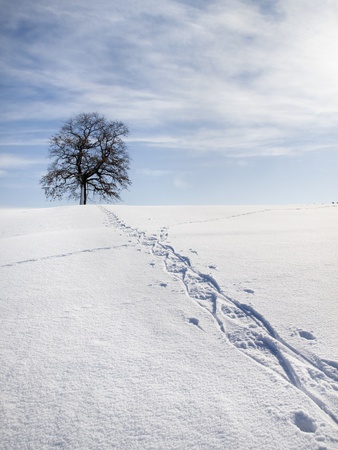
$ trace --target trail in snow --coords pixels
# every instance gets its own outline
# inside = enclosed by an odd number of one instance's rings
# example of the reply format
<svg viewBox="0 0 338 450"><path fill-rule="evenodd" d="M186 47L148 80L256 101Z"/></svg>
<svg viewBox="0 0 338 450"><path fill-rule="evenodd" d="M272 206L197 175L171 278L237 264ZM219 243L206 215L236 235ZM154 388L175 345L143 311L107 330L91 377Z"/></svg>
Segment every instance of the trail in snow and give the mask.
<svg viewBox="0 0 338 450"><path fill-rule="evenodd" d="M8 267L12 267L21 264L32 263L40 261L53 259L58 258L62 258L79 254L84 253L91 253L101 251L110 250L114 248L118 248L126 245L121 245L123 246L107 247L100 247L88 249L81 250L73 252L59 254L46 256L38 258L33 258L25 260L16 261L12 263L5 264L0 266L0 268Z"/></svg>
<svg viewBox="0 0 338 450"><path fill-rule="evenodd" d="M188 296L211 314L222 333L232 345L252 359L281 376L306 395L324 412L338 425L338 363L318 358L316 355L305 353L295 348L280 337L271 324L257 311L252 306L241 303L222 292L216 280L210 275L201 273L193 268L188 258L177 253L173 247L164 243L167 236L166 229L162 229L159 237L155 235L147 236L145 232L128 226L111 211L101 205L100 209L107 217L108 225L116 227L135 239L141 244L148 247L153 255L163 261L167 272L178 278L183 284ZM202 330L196 318L188 321Z"/></svg>
<svg viewBox="0 0 338 450"><path fill-rule="evenodd" d="M263 213L271 211L271 209L267 208L264 209L256 210L238 214L228 216L220 218L214 218L203 220L194 221L190 221L178 223L175 225L178 226L188 224L204 223L222 221L249 215Z"/></svg>

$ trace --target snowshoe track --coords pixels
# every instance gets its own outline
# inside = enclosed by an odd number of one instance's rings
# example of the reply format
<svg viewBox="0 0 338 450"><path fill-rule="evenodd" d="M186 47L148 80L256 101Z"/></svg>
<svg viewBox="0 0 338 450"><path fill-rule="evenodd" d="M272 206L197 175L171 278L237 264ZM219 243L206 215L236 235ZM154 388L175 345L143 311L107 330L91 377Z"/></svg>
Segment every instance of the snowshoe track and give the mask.
<svg viewBox="0 0 338 450"><path fill-rule="evenodd" d="M315 355L306 354L298 350L281 338L271 324L257 311L252 306L241 303L222 292L216 280L210 275L201 273L193 268L189 259L177 253L173 247L165 243L167 236L164 229L159 237L155 235L148 235L144 232L126 225L115 213L100 205L101 211L105 214L108 226L114 226L136 240L138 244L146 246L154 256L163 261L166 271L181 281L189 297L210 313L222 334L226 337L227 341L247 356L268 369L272 370L302 392L338 425L338 362L322 360Z"/></svg>

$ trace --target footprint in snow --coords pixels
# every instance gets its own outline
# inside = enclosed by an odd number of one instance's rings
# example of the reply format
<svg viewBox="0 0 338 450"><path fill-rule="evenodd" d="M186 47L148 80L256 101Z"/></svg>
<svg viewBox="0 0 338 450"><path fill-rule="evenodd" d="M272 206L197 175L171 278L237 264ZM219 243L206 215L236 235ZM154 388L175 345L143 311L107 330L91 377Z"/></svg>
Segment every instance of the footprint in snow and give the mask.
<svg viewBox="0 0 338 450"><path fill-rule="evenodd" d="M299 411L294 414L294 424L303 432L309 433L313 433L317 430L317 426L315 423L315 421L302 411Z"/></svg>
<svg viewBox="0 0 338 450"><path fill-rule="evenodd" d="M249 294L253 294L256 292L254 290L250 289L244 289L244 293L245 292Z"/></svg>
<svg viewBox="0 0 338 450"><path fill-rule="evenodd" d="M300 337L301 337L307 340L315 340L316 338L312 333L307 331L301 330L299 330L299 333Z"/></svg>
<svg viewBox="0 0 338 450"><path fill-rule="evenodd" d="M195 326L201 330L204 331L202 328L199 324L199 320L197 318L191 317L186 319L187 323L189 323Z"/></svg>

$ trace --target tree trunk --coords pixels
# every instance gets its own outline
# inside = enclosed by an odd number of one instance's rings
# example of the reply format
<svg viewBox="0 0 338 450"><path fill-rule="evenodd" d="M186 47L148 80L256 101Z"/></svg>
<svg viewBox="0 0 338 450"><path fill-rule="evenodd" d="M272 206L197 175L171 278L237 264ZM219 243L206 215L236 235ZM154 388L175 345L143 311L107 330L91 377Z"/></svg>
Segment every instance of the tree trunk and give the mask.
<svg viewBox="0 0 338 450"><path fill-rule="evenodd" d="M87 199L87 194L86 183L85 181L82 185L81 183L81 192L80 201L80 205L86 205Z"/></svg>

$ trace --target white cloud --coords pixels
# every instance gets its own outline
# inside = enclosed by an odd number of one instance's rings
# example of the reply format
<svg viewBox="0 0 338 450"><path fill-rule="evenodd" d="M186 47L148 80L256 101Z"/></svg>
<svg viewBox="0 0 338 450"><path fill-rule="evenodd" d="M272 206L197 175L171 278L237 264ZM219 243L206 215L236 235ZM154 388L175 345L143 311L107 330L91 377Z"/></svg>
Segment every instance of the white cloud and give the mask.
<svg viewBox="0 0 338 450"><path fill-rule="evenodd" d="M140 169L136 171L143 175L153 177L160 177L168 175L172 173L173 172L169 170L153 169Z"/></svg>
<svg viewBox="0 0 338 450"><path fill-rule="evenodd" d="M136 171L143 175L150 177L156 178L160 177L169 176L172 178L171 181L175 188L178 189L185 189L189 187L189 184L184 173L176 172L172 170L152 169L140 169Z"/></svg>
<svg viewBox="0 0 338 450"><path fill-rule="evenodd" d="M15 146L32 146L36 147L38 146L42 146L46 147L48 143L48 139L41 138L21 137L18 135L12 136L14 135L1 139L0 146L4 147Z"/></svg>
<svg viewBox="0 0 338 450"><path fill-rule="evenodd" d="M3 113L6 120L31 119L37 120L65 118L74 112L98 110L113 119L118 118L128 123L132 132L130 142L141 141L151 146L182 149L192 152L219 152L234 157L293 154L308 151L317 151L338 142L338 3L331 0L285 0L276 3L276 11L262 11L258 3L241 0L217 0L199 8L171 0L138 2L129 0L116 4L103 0L94 4L87 1L72 3L62 1L51 4L39 1L31 2L8 18L8 26L17 31L17 40L7 38L7 53L3 68L5 76L15 84L19 94L6 103ZM34 24L27 40L17 27L23 22Z"/></svg>
<svg viewBox="0 0 338 450"><path fill-rule="evenodd" d="M0 154L0 168L1 170L6 169L18 169L25 168L46 163L46 160L41 159L29 158L8 154Z"/></svg>
<svg viewBox="0 0 338 450"><path fill-rule="evenodd" d="M174 186L178 189L185 189L189 187L189 183L184 179L180 178L174 178L173 182Z"/></svg>

